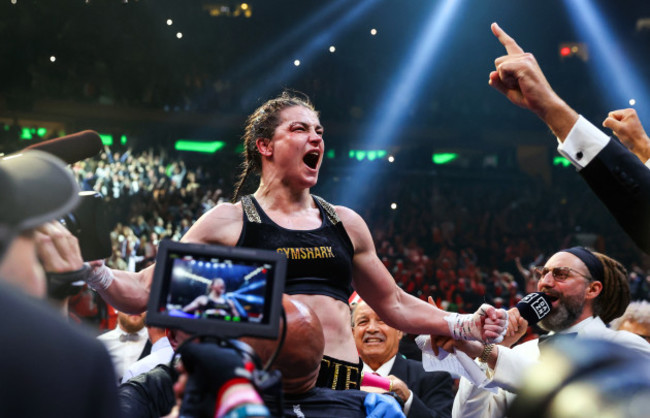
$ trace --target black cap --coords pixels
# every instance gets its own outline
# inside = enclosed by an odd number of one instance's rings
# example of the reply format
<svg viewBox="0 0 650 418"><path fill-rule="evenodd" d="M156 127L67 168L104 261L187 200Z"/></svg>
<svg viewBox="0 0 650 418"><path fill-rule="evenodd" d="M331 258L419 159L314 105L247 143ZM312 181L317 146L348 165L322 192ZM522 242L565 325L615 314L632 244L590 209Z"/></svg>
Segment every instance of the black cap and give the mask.
<svg viewBox="0 0 650 418"><path fill-rule="evenodd" d="M44 152L32 150L7 156L0 160L0 260L8 246L17 234L63 216L74 208L78 202L78 196L79 188L72 174L60 159Z"/></svg>

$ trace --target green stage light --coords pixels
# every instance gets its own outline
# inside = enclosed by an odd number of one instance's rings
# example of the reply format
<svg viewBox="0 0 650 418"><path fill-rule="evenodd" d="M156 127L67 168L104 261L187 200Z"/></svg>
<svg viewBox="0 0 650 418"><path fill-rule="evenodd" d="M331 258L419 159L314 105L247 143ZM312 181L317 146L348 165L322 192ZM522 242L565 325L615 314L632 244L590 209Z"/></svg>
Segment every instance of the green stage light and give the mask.
<svg viewBox="0 0 650 418"><path fill-rule="evenodd" d="M458 154L456 153L434 153L432 156L432 160L434 164L441 165L449 163L454 160L458 158Z"/></svg>
<svg viewBox="0 0 650 418"><path fill-rule="evenodd" d="M47 128L41 127L34 128L22 127L21 130L20 140L29 140L33 139L35 135L41 138L45 136L47 133Z"/></svg>
<svg viewBox="0 0 650 418"><path fill-rule="evenodd" d="M357 159L359 161L363 161L365 158L369 161L373 161L377 159L384 159L387 155L387 150L350 150L348 154L349 158L353 159Z"/></svg>
<svg viewBox="0 0 650 418"><path fill-rule="evenodd" d="M99 134L101 140L104 146L109 146L113 145L113 136L108 134Z"/></svg>
<svg viewBox="0 0 650 418"><path fill-rule="evenodd" d="M31 128L27 128L23 127L21 130L20 140L31 140L32 138L32 133L30 129Z"/></svg>
<svg viewBox="0 0 650 418"><path fill-rule="evenodd" d="M561 165L565 167L567 167L571 165L570 161L564 157L560 156L555 156L553 160L553 165Z"/></svg>
<svg viewBox="0 0 650 418"><path fill-rule="evenodd" d="M206 153L214 153L220 150L225 146L225 142L221 141L211 141L207 142L203 141L181 139L175 142L175 149L181 151L186 151Z"/></svg>

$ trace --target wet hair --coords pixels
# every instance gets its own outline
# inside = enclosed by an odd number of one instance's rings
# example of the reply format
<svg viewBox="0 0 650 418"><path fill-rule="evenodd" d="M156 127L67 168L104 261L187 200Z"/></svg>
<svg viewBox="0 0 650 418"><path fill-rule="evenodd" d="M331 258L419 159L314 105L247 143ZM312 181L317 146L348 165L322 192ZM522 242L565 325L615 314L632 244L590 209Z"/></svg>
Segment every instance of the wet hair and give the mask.
<svg viewBox="0 0 650 418"><path fill-rule="evenodd" d="M310 100L305 94L295 91L285 90L278 96L267 101L259 107L248 117L244 133L242 137L244 144L242 171L235 186L232 202L236 202L240 195L241 190L251 172L258 175L261 173L261 157L256 145L257 138L272 138L277 127L280 123L279 113L290 107L302 106L318 114Z"/></svg>
<svg viewBox="0 0 650 418"><path fill-rule="evenodd" d="M602 291L595 300L593 306L594 315L599 316L606 324L623 315L630 302L630 289L627 275L627 271L623 265L617 261L603 254L596 252L592 252L600 261L603 266L603 277L601 281L603 285Z"/></svg>

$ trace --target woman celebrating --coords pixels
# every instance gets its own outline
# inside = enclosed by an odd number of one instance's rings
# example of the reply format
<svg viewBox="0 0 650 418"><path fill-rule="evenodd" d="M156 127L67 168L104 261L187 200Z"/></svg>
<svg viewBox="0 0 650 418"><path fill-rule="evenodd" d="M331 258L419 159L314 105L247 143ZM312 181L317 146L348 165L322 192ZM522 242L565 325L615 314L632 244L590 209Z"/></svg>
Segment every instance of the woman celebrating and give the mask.
<svg viewBox="0 0 650 418"><path fill-rule="evenodd" d="M419 334L449 335L456 339L469 339L493 342L505 335L507 314L485 304L477 313L468 315L451 314L406 293L397 286L393 278L377 256L369 229L361 217L349 208L331 205L322 199L310 194L310 188L316 185L324 153L323 129L317 113L308 99L286 92L262 105L249 117L243 138L245 147L244 169L235 191L235 201L244 183L252 173L261 177L255 194L244 196L239 202L220 204L202 216L181 239L185 242L253 247L281 252L287 256L288 264L285 291L314 310L322 323L325 339L325 353L318 384L338 388L358 387L359 360L350 326L350 313L347 301L352 287L389 325L408 333ZM139 311L145 309L153 271L151 267L134 276L130 273L98 267L89 281L111 304L122 310Z"/></svg>

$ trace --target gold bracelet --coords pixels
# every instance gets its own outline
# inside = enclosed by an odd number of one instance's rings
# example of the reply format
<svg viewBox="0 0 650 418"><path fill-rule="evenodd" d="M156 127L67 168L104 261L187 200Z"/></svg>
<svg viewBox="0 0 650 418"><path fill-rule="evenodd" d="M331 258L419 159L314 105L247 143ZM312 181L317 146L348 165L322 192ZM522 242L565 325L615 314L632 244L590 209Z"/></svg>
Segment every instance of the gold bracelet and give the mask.
<svg viewBox="0 0 650 418"><path fill-rule="evenodd" d="M479 357L479 361L483 363L487 363L488 361L489 356L493 349L495 345L496 344L486 344L488 345L484 345L484 347Z"/></svg>

